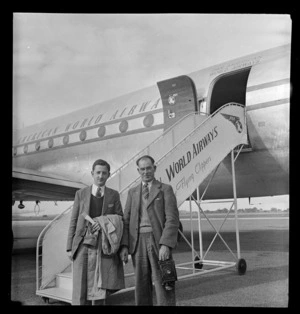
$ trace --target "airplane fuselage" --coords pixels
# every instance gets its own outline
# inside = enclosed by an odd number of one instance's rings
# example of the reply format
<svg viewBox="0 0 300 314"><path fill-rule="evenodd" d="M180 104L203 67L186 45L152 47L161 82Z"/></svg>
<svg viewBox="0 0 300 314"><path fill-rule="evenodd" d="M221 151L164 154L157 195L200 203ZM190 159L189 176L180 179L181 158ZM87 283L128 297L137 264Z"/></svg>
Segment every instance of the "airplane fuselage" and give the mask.
<svg viewBox="0 0 300 314"><path fill-rule="evenodd" d="M186 76L163 81L151 87L91 106L87 108L25 128L14 133L13 152L13 167L29 169L60 176L88 185L92 183L90 174L92 163L99 158L107 160L111 165L111 172L115 171L127 161L159 136L168 128L186 114L195 111L209 115L227 102L237 102L246 105L246 112L249 145L248 149L241 153L236 164L237 192L239 197L280 195L289 193L289 126L290 80L290 46L288 45L250 55L191 73ZM205 198L228 198L232 196L231 160L225 159L219 169L215 179L207 193Z"/></svg>

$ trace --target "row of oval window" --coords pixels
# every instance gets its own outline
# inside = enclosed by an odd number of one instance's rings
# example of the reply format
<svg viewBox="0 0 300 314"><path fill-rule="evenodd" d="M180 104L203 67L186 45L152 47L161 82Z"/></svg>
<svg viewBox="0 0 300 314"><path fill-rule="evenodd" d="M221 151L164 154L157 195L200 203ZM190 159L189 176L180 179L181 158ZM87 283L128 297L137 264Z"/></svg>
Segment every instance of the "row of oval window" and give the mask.
<svg viewBox="0 0 300 314"><path fill-rule="evenodd" d="M145 127L149 127L153 125L154 121L154 117L151 113L144 118L143 123ZM121 133L125 133L128 129L128 122L127 120L123 120L119 125L119 129ZM105 136L106 131L106 127L101 125L98 129L98 137L101 138ZM86 140L87 134L86 130L82 130L79 135L80 140L82 141ZM63 144L66 145L69 143L69 135L65 135L63 138ZM52 148L54 144L54 141L52 137L48 141L48 148ZM38 141L35 146L35 150L39 152L40 146L40 142ZM28 145L25 145L23 149L25 155L28 151ZM17 149L15 147L14 149L14 155L18 154L17 153Z"/></svg>

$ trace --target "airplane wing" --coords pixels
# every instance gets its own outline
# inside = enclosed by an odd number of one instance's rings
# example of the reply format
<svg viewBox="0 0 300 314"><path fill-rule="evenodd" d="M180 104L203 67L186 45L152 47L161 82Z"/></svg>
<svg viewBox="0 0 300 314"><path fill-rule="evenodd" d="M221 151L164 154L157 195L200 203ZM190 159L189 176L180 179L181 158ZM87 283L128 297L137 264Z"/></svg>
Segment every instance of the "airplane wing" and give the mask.
<svg viewBox="0 0 300 314"><path fill-rule="evenodd" d="M80 182L76 182L56 175L48 174L33 170L20 168L13 168L12 183L12 199L16 201L22 200L23 201L37 201L35 200L43 201L47 200L60 201L70 201L74 200L75 192L79 189L87 186Z"/></svg>

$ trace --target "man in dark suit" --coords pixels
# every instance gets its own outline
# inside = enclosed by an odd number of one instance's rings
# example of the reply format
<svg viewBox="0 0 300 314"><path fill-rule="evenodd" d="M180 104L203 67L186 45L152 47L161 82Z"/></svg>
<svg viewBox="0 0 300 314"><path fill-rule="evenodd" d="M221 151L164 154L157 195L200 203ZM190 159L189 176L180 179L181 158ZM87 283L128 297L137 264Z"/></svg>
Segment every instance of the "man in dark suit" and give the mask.
<svg viewBox="0 0 300 314"><path fill-rule="evenodd" d="M90 269L88 269L88 247L83 243L89 223L84 219L85 215L89 215L92 219L104 215L113 215L115 214L123 216L122 205L121 207L120 197L118 192L105 186L105 184L110 175L110 166L106 161L99 159L94 162L91 173L94 181L93 185L82 189L76 192L71 218L70 223L67 241L67 252L70 258L73 262L73 282L72 305L83 305L88 304L87 300L88 280L90 280ZM111 256L101 256L101 264L102 282L106 285L105 289L116 290L124 288L124 275L123 264L118 254ZM100 225L96 218L90 228L91 233L94 233L100 229ZM93 304L103 304L102 300Z"/></svg>
<svg viewBox="0 0 300 314"><path fill-rule="evenodd" d="M135 299L136 305L153 305L152 290L152 278L155 286L156 296L158 305L176 305L175 288L168 291L162 285L162 280L159 269L159 260L163 261L172 258L172 249L176 246L179 223L179 215L176 198L171 186L157 181L154 176L156 169L155 162L151 156L146 155L137 160L138 171L141 177L142 182L129 190L124 212L124 227L120 255L123 262L127 263L128 259L128 254L131 254L135 273Z"/></svg>

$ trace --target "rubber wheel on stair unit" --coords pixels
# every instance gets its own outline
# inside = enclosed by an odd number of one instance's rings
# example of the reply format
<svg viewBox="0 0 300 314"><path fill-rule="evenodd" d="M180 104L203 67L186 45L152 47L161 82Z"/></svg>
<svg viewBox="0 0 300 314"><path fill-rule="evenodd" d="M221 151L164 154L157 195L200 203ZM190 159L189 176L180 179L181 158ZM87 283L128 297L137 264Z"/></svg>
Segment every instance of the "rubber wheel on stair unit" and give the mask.
<svg viewBox="0 0 300 314"><path fill-rule="evenodd" d="M239 275L244 275L246 271L247 267L247 265L245 259L241 258L241 260L240 258L236 264L236 267Z"/></svg>
<svg viewBox="0 0 300 314"><path fill-rule="evenodd" d="M198 269L202 269L203 267L203 263L201 262L197 263L195 263L195 268ZM200 259L197 255L194 260L195 261L200 261Z"/></svg>
<svg viewBox="0 0 300 314"><path fill-rule="evenodd" d="M42 297L42 300L45 302L43 303L49 304L49 298L45 297Z"/></svg>

